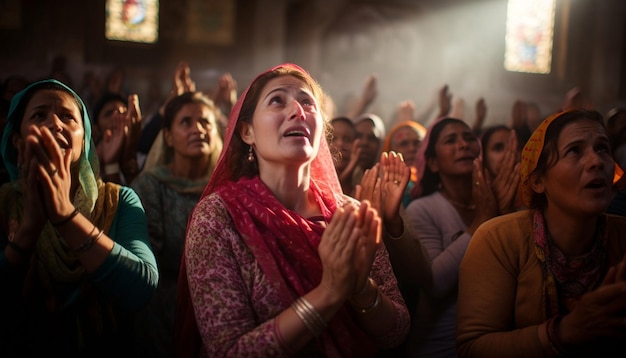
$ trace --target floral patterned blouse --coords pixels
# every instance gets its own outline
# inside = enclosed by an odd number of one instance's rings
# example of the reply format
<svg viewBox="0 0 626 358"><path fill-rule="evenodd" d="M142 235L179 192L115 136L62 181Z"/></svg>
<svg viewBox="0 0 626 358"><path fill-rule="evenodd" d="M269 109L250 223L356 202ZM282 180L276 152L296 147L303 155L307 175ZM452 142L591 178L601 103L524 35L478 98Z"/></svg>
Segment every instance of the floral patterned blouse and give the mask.
<svg viewBox="0 0 626 358"><path fill-rule="evenodd" d="M269 282L261 268L235 228L227 209L219 196L212 194L200 200L189 223L196 229L187 232L185 253L189 286L197 324L203 343L203 356L235 356L258 357L285 356L291 354L281 344L276 332L274 317L287 308L282 304L279 294ZM399 345L407 335L410 324L410 318L398 287L385 246L381 245L376 256L371 275L377 281L382 292L393 301L396 307L395 328L382 337L372 337L382 349ZM311 344L304 352L298 352L298 356L318 356L322 354Z"/></svg>

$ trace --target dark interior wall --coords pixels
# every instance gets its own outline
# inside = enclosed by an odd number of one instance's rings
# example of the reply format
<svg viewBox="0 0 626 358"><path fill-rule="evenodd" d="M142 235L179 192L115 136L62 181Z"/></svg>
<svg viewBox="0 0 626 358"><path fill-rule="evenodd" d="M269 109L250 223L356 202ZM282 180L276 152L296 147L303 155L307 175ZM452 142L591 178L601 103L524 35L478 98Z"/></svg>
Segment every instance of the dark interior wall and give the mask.
<svg viewBox="0 0 626 358"><path fill-rule="evenodd" d="M258 71L279 61L293 61L309 69L343 109L359 93L367 75L377 73L379 80L379 96L370 109L390 121L400 100L413 99L420 110L427 108L440 85L448 84L454 97L465 100L467 118L472 119L473 105L479 97L485 97L488 105L488 122L506 122L512 102L517 98L538 102L545 113L557 107L568 89L578 85L585 89L601 110L626 101L625 37L626 2L622 0L558 0L555 32L553 70L548 76L508 72L502 69L506 10L506 0L315 0L235 0L236 20L233 28L234 42L229 45L201 45L187 43L184 38L188 0L161 0L160 41L154 45L122 43L104 40L104 0L21 0L21 25L15 29L0 28L0 41L4 45L0 57L0 79L12 74L21 74L34 79L47 76L53 58L58 55L66 56L71 77L78 86L85 71L94 71L102 77L115 66L126 68L130 90L141 95L156 85L166 94L174 65L181 59L188 60L199 89L211 88L223 71L231 72L242 88Z"/></svg>

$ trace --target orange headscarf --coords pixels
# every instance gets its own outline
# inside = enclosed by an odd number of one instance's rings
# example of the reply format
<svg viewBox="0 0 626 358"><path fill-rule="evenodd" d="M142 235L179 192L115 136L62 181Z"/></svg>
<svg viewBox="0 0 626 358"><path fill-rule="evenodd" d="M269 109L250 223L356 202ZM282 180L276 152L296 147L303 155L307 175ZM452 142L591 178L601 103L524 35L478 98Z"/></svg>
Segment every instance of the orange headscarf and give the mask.
<svg viewBox="0 0 626 358"><path fill-rule="evenodd" d="M387 152L390 150L391 142L392 138L399 129L406 127L410 127L416 130L420 138L420 140L424 139L427 130L423 125L415 121L409 120L403 121L398 123L394 125L386 136L383 143L382 148L382 152Z"/></svg>
<svg viewBox="0 0 626 358"><path fill-rule="evenodd" d="M424 139L427 131L425 127L419 123L411 120L407 120L398 123L393 126L387 135L386 135L382 145L381 152L390 152L391 143L393 136L402 128L406 127L410 127L414 129L418 134L420 141ZM415 163L407 163L411 168L411 178L410 178L412 182L417 182L418 177L417 174L417 168L415 167Z"/></svg>
<svg viewBox="0 0 626 358"><path fill-rule="evenodd" d="M520 171L521 179L518 188L518 196L522 201L525 206L530 207L532 198L533 191L530 184L530 176L536 168L545 144L545 136L548 128L553 121L558 118L571 112L576 111L576 109L569 109L569 110L558 112L547 118L538 126L529 139L522 150ZM615 170L613 182L614 184L623 176L623 171L615 162Z"/></svg>

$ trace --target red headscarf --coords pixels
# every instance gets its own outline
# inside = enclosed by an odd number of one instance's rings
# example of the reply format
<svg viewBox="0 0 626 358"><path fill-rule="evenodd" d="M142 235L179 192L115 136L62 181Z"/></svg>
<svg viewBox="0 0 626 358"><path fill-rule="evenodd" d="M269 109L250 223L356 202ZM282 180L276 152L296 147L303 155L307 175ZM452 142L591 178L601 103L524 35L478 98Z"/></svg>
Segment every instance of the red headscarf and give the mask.
<svg viewBox="0 0 626 358"><path fill-rule="evenodd" d="M322 274L322 266L317 250L324 228L320 225L307 219L283 206L258 176L235 178L227 161L232 160L233 148L231 141L236 133L241 109L250 88L249 86L241 95L231 112L224 136L224 148L212 176L201 197L215 193L222 198L233 219L235 227L263 270L269 281L280 294L283 306L287 308L300 296L304 295L319 284ZM329 324L329 329L317 340L320 350L327 355L359 356L372 354L375 350L366 336L352 320L346 308L342 308ZM318 204L326 221L330 221L339 201L343 200L341 187L333 163L327 140L322 136L317 156L311 162L310 176L311 182L310 189ZM190 297L186 273L185 260L183 256L179 278L177 306L176 338L177 356L196 356L201 345ZM253 80L252 85L263 75L282 68L296 71L315 84L313 79L305 70L294 64L282 64L262 73ZM239 159L245 162L246 156Z"/></svg>

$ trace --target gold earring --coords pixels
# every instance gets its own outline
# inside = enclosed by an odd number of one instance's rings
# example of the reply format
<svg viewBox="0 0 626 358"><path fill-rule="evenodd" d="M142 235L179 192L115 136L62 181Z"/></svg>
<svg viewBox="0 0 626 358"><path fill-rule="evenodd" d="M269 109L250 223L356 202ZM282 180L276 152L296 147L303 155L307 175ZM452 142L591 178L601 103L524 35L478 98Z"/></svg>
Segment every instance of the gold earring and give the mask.
<svg viewBox="0 0 626 358"><path fill-rule="evenodd" d="M248 152L247 161L251 163L253 163L255 160L254 153L253 155L253 150L252 146L250 146Z"/></svg>

